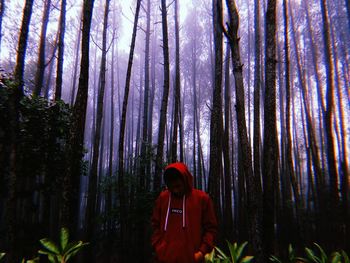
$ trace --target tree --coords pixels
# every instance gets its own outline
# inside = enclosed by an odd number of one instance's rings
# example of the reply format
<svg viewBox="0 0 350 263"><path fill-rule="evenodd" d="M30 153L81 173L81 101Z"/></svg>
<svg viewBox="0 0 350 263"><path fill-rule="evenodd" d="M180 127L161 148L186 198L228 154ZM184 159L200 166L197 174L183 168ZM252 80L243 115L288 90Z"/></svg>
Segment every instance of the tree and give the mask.
<svg viewBox="0 0 350 263"><path fill-rule="evenodd" d="M1 52L1 48L2 32L2 21L5 11L5 0L1 0L0 3L0 54Z"/></svg>
<svg viewBox="0 0 350 263"><path fill-rule="evenodd" d="M331 40L330 29L330 24L328 14L328 8L325 0L320 0L322 16L322 22L323 36L325 51L326 82L327 84L326 99L327 103L325 115L325 127L327 142L326 146L327 158L327 168L329 180L329 203L328 212L332 214L331 221L332 223L328 225L334 226L329 230L330 240L336 240L340 233L339 224L340 215L339 210L338 178L338 174L336 162L336 153L333 136L334 100L334 66Z"/></svg>
<svg viewBox="0 0 350 263"><path fill-rule="evenodd" d="M95 228L95 219L97 198L97 189L98 167L99 156L101 144L103 144L103 140L101 141L101 134L103 131L101 128L103 115L104 99L105 90L106 82L106 66L107 44L107 36L108 20L110 0L106 0L105 5L104 18L103 25L102 56L101 60L99 81L98 88L98 94L97 107L96 120L95 135L93 141L93 154L91 167L89 179L88 194L86 213L86 239L90 241L93 237ZM91 258L92 254L87 257ZM102 160L99 161L102 163Z"/></svg>
<svg viewBox="0 0 350 263"><path fill-rule="evenodd" d="M78 67L79 59L79 51L81 39L82 24L82 20L80 16L79 22L79 26L77 38L75 45L76 46L75 50L75 54L74 67L72 78L72 85L70 103L72 105L74 105L74 102L76 94L76 84ZM81 11L81 16L83 15Z"/></svg>
<svg viewBox="0 0 350 263"><path fill-rule="evenodd" d="M260 180L260 176L256 177L253 171L253 167L251 150L248 138L245 116L244 91L243 76L243 66L241 62L238 32L239 20L238 11L234 0L226 0L226 4L228 8L229 19L228 30L224 31L229 41L231 49L233 73L235 78L236 98L236 106L237 126L239 138L240 148L242 155L242 159L245 177L245 181L247 190L247 208L249 236L249 239L253 246L256 256L257 262L263 262L262 256L261 223L260 219L262 214L261 189Z"/></svg>
<svg viewBox="0 0 350 263"><path fill-rule="evenodd" d="M232 202L232 177L231 172L230 149L230 122L232 121L231 112L231 101L230 97L231 93L230 86L230 48L228 44L226 48L225 75L225 85L224 98L225 102L224 113L224 122L223 145L224 167L224 180L225 190L224 195L225 199L223 207L223 211L224 225L226 235L225 235L228 240L233 236L233 225Z"/></svg>
<svg viewBox="0 0 350 263"><path fill-rule="evenodd" d="M123 242L126 237L126 202L126 198L124 176L125 173L124 168L124 142L126 122L126 114L128 101L129 91L131 76L131 72L133 61L134 52L137 29L137 25L139 17L139 13L141 4L141 0L138 0L137 3L134 19L133 31L132 36L129 57L127 71L126 76L124 96L123 100L121 120L119 136L118 161L118 184L120 208L120 228L121 248L120 252L122 256L125 249L125 245Z"/></svg>
<svg viewBox="0 0 350 263"><path fill-rule="evenodd" d="M161 178L161 172L163 159L164 143L167 110L169 93L170 72L169 57L168 33L167 18L167 9L166 0L161 0L162 23L163 45L164 72L164 76L163 93L160 112L160 116L158 134L158 139L156 159L154 181L154 188L157 192L160 188Z"/></svg>
<svg viewBox="0 0 350 263"><path fill-rule="evenodd" d="M175 4L174 6L175 10L174 14L175 26L175 50L176 48L175 55L175 61L176 59L175 66L175 93L174 91L175 98L174 103L175 101L174 114L173 133L171 149L171 161L174 162L177 160L177 152L178 134L178 130L180 123L179 119L180 115L181 95L180 86L181 88L180 77L180 47L179 34L178 11L178 0L175 0ZM183 161L183 150L184 149L180 148L180 160ZM181 141L181 136L180 139Z"/></svg>
<svg viewBox="0 0 350 263"><path fill-rule="evenodd" d="M77 96L73 109L73 117L67 151L67 158L68 162L67 166L67 170L63 178L62 201L60 224L71 229L70 232L73 233L72 229L76 231L78 224L79 202L78 202L80 186L81 165L83 154L84 133L85 127L89 80L89 42L92 16L94 0L84 0L83 5L83 17L82 40L82 51L80 67L80 73Z"/></svg>
<svg viewBox="0 0 350 263"><path fill-rule="evenodd" d="M9 169L7 181L7 186L9 190L7 195L7 199L5 204L6 216L5 220L7 227L7 240L10 250L7 256L7 262L18 262L20 259L18 254L16 254L17 239L16 234L16 215L17 177L18 146L19 126L19 105L23 95L23 88L24 82L23 78L24 72L24 66L30 20L32 14L33 0L26 0L23 12L22 22L20 32L17 49L17 55L14 76L15 84L11 91L9 104L10 112L10 120L9 124L10 138Z"/></svg>
<svg viewBox="0 0 350 263"><path fill-rule="evenodd" d="M264 120L263 151L263 168L262 170L263 176L263 239L265 258L267 262L269 254L273 253L274 229L274 224L277 182L278 172L278 145L277 138L276 115L276 0L268 0L266 15L266 28L265 51L266 60L265 75Z"/></svg>
<svg viewBox="0 0 350 263"><path fill-rule="evenodd" d="M223 173L222 162L222 145L223 125L222 102L222 78L223 72L222 65L223 59L222 14L222 2L219 0L213 0L213 17L214 39L215 66L214 71L214 77L213 90L212 105L210 121L210 160L208 189L211 196L216 207L216 213L218 218L218 222L222 222L222 218L220 206L220 179Z"/></svg>
<svg viewBox="0 0 350 263"><path fill-rule="evenodd" d="M35 77L35 88L33 94L37 96L39 96L41 92L43 86L45 67L46 67L45 62L45 53L47 25L48 25L50 10L51 4L51 0L47 0L45 1L44 2L44 8L42 21L42 25L40 38L40 42L38 56L37 69Z"/></svg>
<svg viewBox="0 0 350 263"><path fill-rule="evenodd" d="M146 155L149 149L148 135L147 133L149 128L148 125L149 118L148 114L149 106L149 97L150 75L149 77L150 69L149 65L150 61L150 37L151 13L150 15L151 9L151 5L150 0L147 0L147 8L146 12L147 18L145 35L146 33L145 46L145 64L144 69L145 73L144 78L144 92L143 115L142 134L141 157L142 159L140 165L140 187L143 188L145 183L145 177L150 176L147 172L146 168L149 164Z"/></svg>
<svg viewBox="0 0 350 263"><path fill-rule="evenodd" d="M57 69L56 83L55 96L55 100L57 100L61 99L62 87L62 76L63 72L64 52L64 41L66 18L66 0L61 0L61 6L59 24L59 29L58 48Z"/></svg>

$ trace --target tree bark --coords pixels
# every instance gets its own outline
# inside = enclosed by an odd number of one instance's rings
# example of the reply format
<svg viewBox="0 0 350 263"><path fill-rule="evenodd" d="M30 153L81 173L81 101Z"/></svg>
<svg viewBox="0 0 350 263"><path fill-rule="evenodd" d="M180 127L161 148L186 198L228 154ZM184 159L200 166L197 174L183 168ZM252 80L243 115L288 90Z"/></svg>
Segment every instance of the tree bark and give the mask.
<svg viewBox="0 0 350 263"><path fill-rule="evenodd" d="M57 67L56 80L55 99L56 101L61 99L62 87L63 68L64 56L64 40L66 21L66 0L61 0L61 6L59 24L59 29L58 50Z"/></svg>
<svg viewBox="0 0 350 263"><path fill-rule="evenodd" d="M248 140L247 127L245 117L245 112L243 74L243 65L241 61L239 46L238 27L239 29L239 17L237 8L234 0L226 0L226 4L228 8L229 19L227 36L231 48L233 72L235 80L236 96L236 107L237 126L242 157L243 167L245 175L245 181L247 190L247 207L249 240L253 247L256 257L256 262L263 262L262 253L261 226L262 204L262 195L260 181L260 177L255 177L253 172L252 155L250 145Z"/></svg>
<svg viewBox="0 0 350 263"><path fill-rule="evenodd" d="M121 239L120 254L122 258L126 256L122 254L126 250L125 244L123 241L127 238L126 233L126 198L124 176L125 172L124 161L124 143L126 120L126 116L128 100L130 86L131 74L136 38L137 29L137 25L139 17L139 13L141 4L141 0L138 0L137 3L134 21L130 50L127 71L125 85L124 97L123 102L120 129L119 135L118 162L118 184L120 208L120 220L121 218L120 227L120 237Z"/></svg>
<svg viewBox="0 0 350 263"><path fill-rule="evenodd" d="M46 68L45 61L45 50L46 36L47 26L49 21L49 17L51 4L51 0L45 0L44 3L44 8L42 22L42 26L41 31L39 48L38 55L37 69L35 77L35 88L33 94L34 95L39 97L43 86L44 78L45 66Z"/></svg>
<svg viewBox="0 0 350 263"><path fill-rule="evenodd" d="M67 153L68 161L66 174L65 174L63 179L62 202L60 224L69 228L74 237L78 227L79 203L80 177L81 171L81 163L83 155L84 134L85 128L86 115L89 81L89 41L94 0L84 0L83 7L83 19L82 42L82 51L79 82L77 96L73 111L73 117Z"/></svg>
<svg viewBox="0 0 350 263"><path fill-rule="evenodd" d="M20 259L16 249L18 245L17 234L17 217L16 208L18 176L18 167L17 167L19 147L19 113L20 101L23 96L23 89L24 81L23 79L25 58L27 43L30 20L32 14L33 0L26 0L23 11L22 22L17 49L17 55L14 76L15 84L9 96L9 107L10 111L9 118L9 132L10 136L9 140L9 163L7 183L8 192L5 204L5 221L7 228L7 233L6 237L9 247L9 251L6 257L7 262L19 262Z"/></svg>
<svg viewBox="0 0 350 263"><path fill-rule="evenodd" d="M142 134L141 152L140 173L140 185L141 189L145 188L146 177L151 176L147 172L146 168L149 164L150 160L148 158L149 147L150 147L148 140L148 128L149 130L148 123L149 119L148 115L149 101L150 77L150 37L151 31L150 27L151 23L151 5L150 0L147 0L146 23L146 32L145 30L146 37L145 42L145 46L144 81L143 115Z"/></svg>
<svg viewBox="0 0 350 263"><path fill-rule="evenodd" d="M156 191L160 190L161 178L161 173L163 158L164 143L164 139L166 123L166 116L168 103L169 89L170 74L169 55L168 37L167 16L167 9L166 0L161 1L162 22L163 44L164 71L164 81L162 101L161 105L160 114L160 118L159 122L157 151L155 168L154 183L154 188Z"/></svg>
<svg viewBox="0 0 350 263"><path fill-rule="evenodd" d="M179 33L178 10L178 0L175 0L175 6L174 4L175 12L174 10L175 30L175 50L176 48L175 55L175 89L174 93L175 97L174 118L173 131L171 151L171 161L174 162L177 160L177 149L178 139L179 117L180 113L181 97L180 99L181 94L180 87L181 89L180 76L180 46ZM183 156L182 154L182 158L183 160ZM182 149L179 150L182 151Z"/></svg>
<svg viewBox="0 0 350 263"><path fill-rule="evenodd" d="M72 85L70 101L70 105L74 105L75 98L76 94L76 84L78 67L79 57L79 51L81 39L82 24L82 20L80 17L79 28L76 43L75 55L74 68L72 78ZM81 16L83 15L82 13Z"/></svg>
<svg viewBox="0 0 350 263"><path fill-rule="evenodd" d="M230 65L229 67L230 59L230 48L227 44L226 50L225 73L225 86L224 99L225 97L224 119L225 123L223 137L223 146L224 168L224 184L225 188L224 195L224 205L223 212L225 235L225 239L231 240L233 235L233 225L232 202L232 180L231 171L230 150L230 124L231 120L230 115L231 102L230 95L231 97L230 82Z"/></svg>
<svg viewBox="0 0 350 263"><path fill-rule="evenodd" d="M1 49L2 33L2 21L5 11L5 0L0 0L0 52L1 54Z"/></svg>
<svg viewBox="0 0 350 263"><path fill-rule="evenodd" d="M106 83L106 70L107 40L107 36L108 20L110 0L106 0L105 5L103 28L102 36L102 55L101 60L99 82L98 89L98 93L95 134L93 144L93 154L88 185L88 194L86 212L86 240L91 240L93 239L96 222L96 205L98 173L98 165L99 159L100 147L103 148L103 139L101 142L101 134L104 131L101 128L103 116L104 100L105 89ZM88 256L87 260L93 258L91 252ZM100 162L103 162L102 157Z"/></svg>
<svg viewBox="0 0 350 263"><path fill-rule="evenodd" d="M334 102L334 66L330 30L330 24L328 14L328 8L325 0L320 0L322 16L322 22L323 36L325 51L326 84L327 83L326 99L327 103L325 115L325 129L327 141L326 147L327 159L327 168L329 184L329 204L328 211L331 216L329 225L331 226L329 233L329 238L330 244L336 248L338 244L331 241L337 240L340 235L339 223L340 215L339 207L338 174L336 162L336 157L333 134Z"/></svg>
<svg viewBox="0 0 350 263"><path fill-rule="evenodd" d="M276 195L278 172L278 145L277 138L276 115L276 0L268 0L266 15L266 23L265 54L266 58L265 77L264 115L264 128L263 151L263 190L263 235L264 253L265 262L267 262L269 255L273 254L275 213Z"/></svg>
<svg viewBox="0 0 350 263"><path fill-rule="evenodd" d="M219 224L222 222L223 217L222 217L220 197L220 179L223 173L222 160L222 146L223 124L222 101L222 82L223 68L222 70L223 59L222 12L222 0L214 0L212 8L213 10L213 22L214 36L213 40L214 44L215 61L214 68L213 91L211 115L210 122L210 159L209 161L210 165L209 169L208 186L209 193L213 200ZM222 233L219 233L219 239Z"/></svg>

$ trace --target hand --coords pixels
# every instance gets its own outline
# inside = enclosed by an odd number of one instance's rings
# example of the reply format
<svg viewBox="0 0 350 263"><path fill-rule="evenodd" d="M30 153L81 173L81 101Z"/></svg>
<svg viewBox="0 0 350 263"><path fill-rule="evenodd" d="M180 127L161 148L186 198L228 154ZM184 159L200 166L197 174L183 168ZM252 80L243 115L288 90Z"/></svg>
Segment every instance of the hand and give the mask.
<svg viewBox="0 0 350 263"><path fill-rule="evenodd" d="M196 263L202 262L204 257L203 253L200 251L196 252L194 255L194 259Z"/></svg>

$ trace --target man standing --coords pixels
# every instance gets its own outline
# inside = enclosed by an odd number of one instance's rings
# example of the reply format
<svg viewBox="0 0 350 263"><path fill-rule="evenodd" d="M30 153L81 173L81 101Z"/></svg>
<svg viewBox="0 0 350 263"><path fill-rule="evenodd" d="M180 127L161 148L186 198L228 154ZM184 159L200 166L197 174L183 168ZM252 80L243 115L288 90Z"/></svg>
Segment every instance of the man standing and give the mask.
<svg viewBox="0 0 350 263"><path fill-rule="evenodd" d="M200 190L193 188L193 178L187 167L184 163L177 162L169 165L165 168L164 176L164 180L167 186L167 190L161 192L155 203L152 218L153 235L151 241L156 254L156 261L160 263L191 263L204 262L204 255L212 250L217 232L217 222L212 201L208 194Z"/></svg>

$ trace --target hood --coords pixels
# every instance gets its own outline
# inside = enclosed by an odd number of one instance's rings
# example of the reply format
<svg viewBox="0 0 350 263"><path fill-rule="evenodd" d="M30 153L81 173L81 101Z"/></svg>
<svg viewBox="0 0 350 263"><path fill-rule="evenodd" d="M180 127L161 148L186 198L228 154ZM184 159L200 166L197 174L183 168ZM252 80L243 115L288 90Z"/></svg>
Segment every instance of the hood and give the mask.
<svg viewBox="0 0 350 263"><path fill-rule="evenodd" d="M164 174L164 182L166 177L171 176L172 173L167 173L167 170L172 169L173 169L177 170L182 177L185 183L186 193L189 193L193 188L193 177L191 173L189 171L187 167L184 163L180 162L176 162L171 164L170 164L167 166L166 166Z"/></svg>

